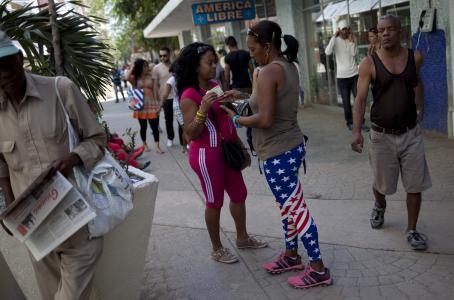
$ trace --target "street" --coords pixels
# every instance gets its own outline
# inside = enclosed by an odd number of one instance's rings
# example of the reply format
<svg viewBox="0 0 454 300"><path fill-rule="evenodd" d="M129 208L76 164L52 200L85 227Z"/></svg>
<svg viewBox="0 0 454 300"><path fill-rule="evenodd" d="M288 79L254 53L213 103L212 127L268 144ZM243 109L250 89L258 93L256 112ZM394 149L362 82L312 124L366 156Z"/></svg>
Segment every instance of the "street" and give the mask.
<svg viewBox="0 0 454 300"><path fill-rule="evenodd" d="M370 229L369 218L373 202L371 173L368 162L367 144L363 155L350 151L351 132L346 129L340 108L317 105L300 110L299 121L304 133L309 136L307 161L308 171L302 178L306 196L319 199L306 199L318 228L323 258L334 279L333 286L301 290L291 289L286 279L296 273L270 275L260 268L262 264L275 258L283 247L279 212L272 196L259 172L257 159L243 174L248 189L247 210L248 232L269 242L270 247L259 250L236 250L235 245L235 230L233 220L229 215L227 195L221 217L222 242L240 257L240 262L232 265L217 264L210 257L210 243L204 220L204 201L198 179L192 171L178 144L167 150L165 132L161 134L161 146L166 154L147 153L141 160L151 160L151 166L147 170L157 176L160 181L141 299L403 299L448 299L454 292L454 225L452 221L454 210L454 140L429 134L425 138L426 153L434 187L424 193L418 229L429 237L428 250L423 253L410 250L404 235L407 217L404 191L400 185L397 193L389 198L384 228L380 230ZM124 102L117 103L104 101L104 117L112 130L121 134L128 126L138 131L138 126ZM305 252L301 246L300 252L305 262ZM244 138L246 133L241 129L238 133ZM165 127L161 112L161 129ZM152 144L150 132L147 139Z"/></svg>

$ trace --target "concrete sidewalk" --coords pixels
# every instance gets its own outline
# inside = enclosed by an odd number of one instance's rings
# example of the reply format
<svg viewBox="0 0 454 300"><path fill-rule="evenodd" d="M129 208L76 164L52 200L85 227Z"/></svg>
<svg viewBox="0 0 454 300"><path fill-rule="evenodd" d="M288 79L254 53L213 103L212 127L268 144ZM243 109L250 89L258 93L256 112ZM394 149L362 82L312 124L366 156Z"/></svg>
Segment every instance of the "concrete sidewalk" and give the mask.
<svg viewBox="0 0 454 300"><path fill-rule="evenodd" d="M161 155L151 152L142 159L152 161L149 171L159 177L160 183L142 292L142 299L382 299L449 299L454 293L454 227L452 219L454 212L454 141L438 137L427 137L425 141L428 162L434 187L425 192L418 229L429 236L429 250L423 254L409 250L403 234L406 226L405 194L400 186L397 194L389 198L385 224L383 230L371 230L369 223L370 210L373 204L371 189L371 173L366 152L360 155L350 151L351 132L346 130L341 110L335 107L315 106L300 111L299 120L305 134L309 136L308 153L308 174L302 178L306 195L318 195L317 199L308 199L308 205L318 226L323 258L333 275L335 282L333 286L306 290L294 290L287 285L287 277L295 273L270 276L261 269L261 264L274 258L283 246L279 213L272 196L258 170L257 160L244 173L249 196L247 202L249 232L268 241L271 247L265 249L240 251L235 248L235 229L226 204L221 215L222 241L240 256L240 263L225 266L210 259L210 244L204 221L203 195L197 178L188 165L186 154L182 154L180 146L174 146ZM122 133L127 126L138 130L138 122L132 118L125 103L106 102L104 116L112 130ZM161 136L161 147L165 150L166 136L164 132ZM301 246L300 255L307 256ZM153 144L149 133L149 145ZM161 119L161 129L165 127Z"/></svg>

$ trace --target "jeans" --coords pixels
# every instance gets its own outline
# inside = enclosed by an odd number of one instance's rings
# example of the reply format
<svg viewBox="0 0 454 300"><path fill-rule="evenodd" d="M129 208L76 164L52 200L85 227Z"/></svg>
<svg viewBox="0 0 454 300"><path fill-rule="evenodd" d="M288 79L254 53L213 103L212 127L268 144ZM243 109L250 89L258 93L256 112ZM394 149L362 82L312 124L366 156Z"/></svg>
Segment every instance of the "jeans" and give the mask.
<svg viewBox="0 0 454 300"><path fill-rule="evenodd" d="M173 140L175 135L174 131L173 122L173 99L168 99L166 100L165 100L163 105L165 120L167 136L168 140Z"/></svg>
<svg viewBox="0 0 454 300"><path fill-rule="evenodd" d="M120 91L123 98L123 101L126 101L125 98L123 91L123 89L121 85L121 82L119 85L115 84L114 83L115 92L116 102L119 102L118 96L118 92Z"/></svg>
<svg viewBox="0 0 454 300"><path fill-rule="evenodd" d="M339 92L341 95L344 111L344 115L346 122L347 125L352 125L353 121L352 111L352 107L350 101L350 94L353 93L353 96L356 97L357 91L357 85L358 75L348 78L337 78L337 81Z"/></svg>

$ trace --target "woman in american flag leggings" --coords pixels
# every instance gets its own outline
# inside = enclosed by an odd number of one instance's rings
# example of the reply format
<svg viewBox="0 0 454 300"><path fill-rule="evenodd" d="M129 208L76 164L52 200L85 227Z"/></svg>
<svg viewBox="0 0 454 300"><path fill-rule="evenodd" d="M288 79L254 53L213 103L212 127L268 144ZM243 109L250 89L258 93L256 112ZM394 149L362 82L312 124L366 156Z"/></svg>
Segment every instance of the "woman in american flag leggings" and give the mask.
<svg viewBox="0 0 454 300"><path fill-rule="evenodd" d="M294 64L297 60L298 42L294 37L287 35L282 35L282 31L278 24L264 19L247 31L247 44L252 56L261 67L255 79L254 87L249 103L253 114L249 116L236 115L234 111L225 108L237 128L243 126L252 128L252 136L254 147L259 158L264 161L265 178L279 206L285 239L285 251L281 253L275 261L263 265L264 270L272 274L276 274L293 270L304 270L303 272L288 279L288 283L295 288L307 288L332 284L330 273L323 263L319 245L317 228L304 199L302 186L298 178L298 171L305 156L304 136L298 124L297 116L299 103L298 99L299 91L298 71ZM298 238L302 241L307 253L309 264L304 268L301 257L298 253ZM282 39L288 47L285 51L281 51Z"/></svg>
<svg viewBox="0 0 454 300"><path fill-rule="evenodd" d="M298 177L298 172L305 157L305 147L304 143L295 148L278 155L265 160L263 164L265 177L269 187L273 194L279 207L281 215L282 226L285 238L285 247L286 251L279 256L277 260L263 265L263 268L273 275L292 270L300 270L304 269L301 258L297 253L299 236L306 250L309 261L315 263L321 261L322 257L320 252L317 228L315 222L311 216L304 198L303 189Z"/></svg>

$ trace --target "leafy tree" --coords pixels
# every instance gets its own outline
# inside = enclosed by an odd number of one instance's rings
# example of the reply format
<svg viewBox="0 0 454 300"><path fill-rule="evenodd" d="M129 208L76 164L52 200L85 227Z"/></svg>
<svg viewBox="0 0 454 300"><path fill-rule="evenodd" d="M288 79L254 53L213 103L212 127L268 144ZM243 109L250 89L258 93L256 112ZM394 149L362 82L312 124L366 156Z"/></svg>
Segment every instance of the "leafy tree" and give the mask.
<svg viewBox="0 0 454 300"><path fill-rule="evenodd" d="M174 49L178 47L178 40L176 37L148 39L150 38L144 38L143 31L146 27L154 18L168 1L164 0L142 1L144 0L97 0L105 2L103 3L111 8L111 14L117 18L119 27L123 27L116 42L116 46L121 53L123 57L129 57L131 49L134 46L142 48L146 51L157 50L163 46L167 46Z"/></svg>
<svg viewBox="0 0 454 300"><path fill-rule="evenodd" d="M111 84L111 72L113 59L109 51L109 46L99 39L99 35L93 26L104 21L100 18L94 17L89 18L74 11L65 12L60 8L64 5L60 3L55 5L56 13L56 22L61 38L61 52L63 68L63 74L75 82L85 94L91 107L96 113L100 114L102 107L98 99L105 98L106 90ZM31 71L43 75L52 76L57 75L52 42L53 38L50 22L50 13L47 5L37 6L29 6L13 11L7 9L10 0L3 0L0 4L0 28L12 38L18 41L25 52ZM82 5L78 0L70 3L77 5Z"/></svg>

